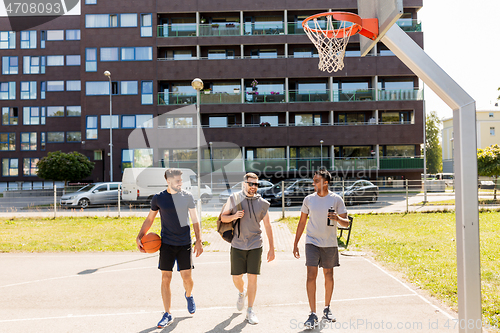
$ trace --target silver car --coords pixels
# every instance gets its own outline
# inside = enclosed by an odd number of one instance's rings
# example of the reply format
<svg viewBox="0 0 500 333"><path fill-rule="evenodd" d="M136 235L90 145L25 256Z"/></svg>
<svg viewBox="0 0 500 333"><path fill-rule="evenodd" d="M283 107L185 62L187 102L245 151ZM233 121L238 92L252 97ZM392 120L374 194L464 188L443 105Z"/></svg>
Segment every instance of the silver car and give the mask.
<svg viewBox="0 0 500 333"><path fill-rule="evenodd" d="M240 182L231 187L231 188L224 191L219 195L219 202L222 203L226 203L226 202L229 197L233 192L237 192L242 190L242 183L244 182ZM270 189L273 185L271 182L263 180L259 180L259 186L257 192L258 193L262 195L262 193L268 189Z"/></svg>
<svg viewBox="0 0 500 333"><path fill-rule="evenodd" d="M121 182L106 182L104 183L95 183L89 184L81 188L74 193L63 195L60 200L61 207L74 207L78 206L85 209L91 205L108 204L118 204L118 191L121 186Z"/></svg>

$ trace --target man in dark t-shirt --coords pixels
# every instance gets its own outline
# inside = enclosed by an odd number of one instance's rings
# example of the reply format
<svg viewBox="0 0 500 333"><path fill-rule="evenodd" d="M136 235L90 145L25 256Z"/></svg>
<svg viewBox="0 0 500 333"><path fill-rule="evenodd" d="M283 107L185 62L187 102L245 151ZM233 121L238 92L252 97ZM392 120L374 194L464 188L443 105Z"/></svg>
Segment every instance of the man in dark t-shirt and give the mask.
<svg viewBox="0 0 500 333"><path fill-rule="evenodd" d="M165 176L168 185L167 189L155 195L151 201L151 209L141 228L136 240L139 251L144 252L141 240L151 227L158 212L160 212L161 222L161 234L162 244L160 249L159 268L162 273L162 280L161 291L165 312L157 327L162 328L171 324L173 320L170 310L171 304L171 294L170 285L174 263L177 262L177 268L183 280L188 310L191 314L195 313L196 307L192 293L193 283L191 272L193 267L192 258L192 246L189 217L191 217L196 238L194 252L197 257L203 252L201 237L201 230L196 211L194 198L192 194L182 189L182 171L177 169L166 169Z"/></svg>

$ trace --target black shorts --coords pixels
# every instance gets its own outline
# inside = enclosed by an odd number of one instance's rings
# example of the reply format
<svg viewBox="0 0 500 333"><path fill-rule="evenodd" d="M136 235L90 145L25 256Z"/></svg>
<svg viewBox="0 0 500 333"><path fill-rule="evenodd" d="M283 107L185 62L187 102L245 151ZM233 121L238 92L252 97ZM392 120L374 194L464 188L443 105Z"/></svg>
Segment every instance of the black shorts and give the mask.
<svg viewBox="0 0 500 333"><path fill-rule="evenodd" d="M174 263L177 262L177 270L179 271L186 270L194 268L192 258L192 246L191 244L180 246L169 245L164 243L163 242L160 249L159 264L158 268L163 271L173 271Z"/></svg>
<svg viewBox="0 0 500 333"><path fill-rule="evenodd" d="M256 249L246 250L242 250L231 247L230 257L231 265L231 275L241 275L247 273L249 274L260 275L260 271L262 259L262 255L263 249L262 247Z"/></svg>

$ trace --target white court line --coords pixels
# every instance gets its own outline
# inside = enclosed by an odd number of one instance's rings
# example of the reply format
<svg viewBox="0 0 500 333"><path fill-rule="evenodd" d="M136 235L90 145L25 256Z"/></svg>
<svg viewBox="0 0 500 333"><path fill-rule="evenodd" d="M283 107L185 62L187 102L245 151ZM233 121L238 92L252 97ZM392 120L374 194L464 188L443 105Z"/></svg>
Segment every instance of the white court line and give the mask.
<svg viewBox="0 0 500 333"><path fill-rule="evenodd" d="M45 317L16 319L0 320L0 323L29 321L40 320L70 319L81 318L99 317L116 316L126 316L131 315L148 314L161 313L164 311L138 311L140 312L120 313L98 314L77 315L69 314L65 316ZM413 297L419 295L411 294L407 294L403 295L384 296L355 298L349 299L331 300L334 302L344 302L361 301L375 299L395 298L400 297ZM272 304L270 305L261 305L258 307L280 307L287 306L308 305L308 302L297 302L295 303ZM219 310L234 309L234 306L218 306L220 307L197 308L197 311L214 311ZM170 312L185 312L185 309L175 309ZM318 304L324 303L324 301L319 301Z"/></svg>
<svg viewBox="0 0 500 333"><path fill-rule="evenodd" d="M381 271L390 277L395 280L413 293L425 302L435 309L442 313L447 317L450 319L456 319L445 311L432 303L424 297L419 294L408 286L408 285L391 274L378 265L369 260L365 258L363 258Z"/></svg>

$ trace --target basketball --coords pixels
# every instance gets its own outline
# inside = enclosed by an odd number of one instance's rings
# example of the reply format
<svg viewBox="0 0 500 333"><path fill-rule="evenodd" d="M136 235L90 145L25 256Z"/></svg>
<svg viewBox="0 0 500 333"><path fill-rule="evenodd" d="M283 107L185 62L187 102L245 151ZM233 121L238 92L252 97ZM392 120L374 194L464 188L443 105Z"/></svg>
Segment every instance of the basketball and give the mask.
<svg viewBox="0 0 500 333"><path fill-rule="evenodd" d="M141 242L146 253L154 253L160 249L161 245L161 240L160 236L155 233L147 233L141 240Z"/></svg>

